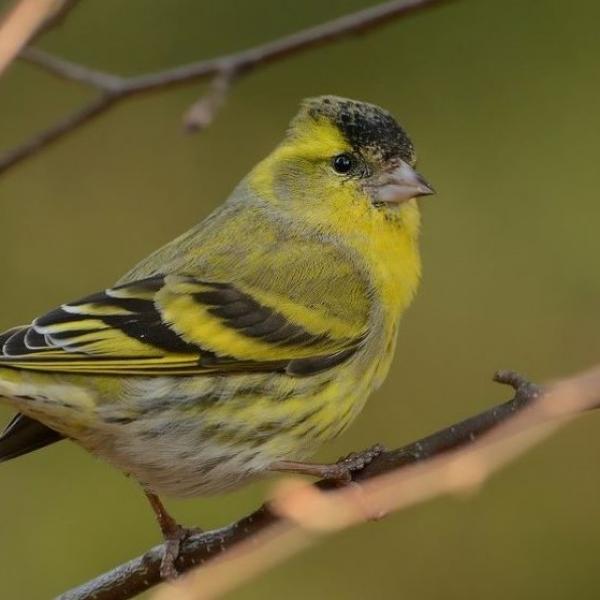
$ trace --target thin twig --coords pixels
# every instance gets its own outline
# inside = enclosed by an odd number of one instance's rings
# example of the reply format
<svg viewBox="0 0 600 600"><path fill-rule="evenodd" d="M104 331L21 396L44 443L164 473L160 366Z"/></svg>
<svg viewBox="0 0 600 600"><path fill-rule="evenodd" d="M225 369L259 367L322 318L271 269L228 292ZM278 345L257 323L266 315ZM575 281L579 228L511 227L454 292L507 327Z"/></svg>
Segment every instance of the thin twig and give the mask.
<svg viewBox="0 0 600 600"><path fill-rule="evenodd" d="M398 449L384 452L353 477L357 481L366 481L470 444L511 417L519 413L540 395L541 389L513 372L501 372L496 377L496 381L510 385L517 391L513 399ZM163 547L157 546L144 554L81 586L63 594L56 600L126 600L160 582L159 571ZM180 572L184 572L211 559L220 555L225 551L265 530L280 520L265 504L255 512L224 528L192 536L183 545L177 567ZM331 489L331 482L322 481L316 484L321 489Z"/></svg>
<svg viewBox="0 0 600 600"><path fill-rule="evenodd" d="M216 76L211 84L211 88L209 92L198 99L185 114L183 120L184 129L189 133L199 131L210 125L225 102L230 90L234 83L237 76L235 72L229 71L225 71Z"/></svg>
<svg viewBox="0 0 600 600"><path fill-rule="evenodd" d="M33 65L42 69L60 79L72 81L84 85L97 89L102 93L113 93L117 95L121 94L127 80L119 76L90 68L64 59L50 54L37 48L30 47L25 49L20 53L20 58Z"/></svg>
<svg viewBox="0 0 600 600"><path fill-rule="evenodd" d="M450 1L446 0L392 0L385 3L359 11L240 52L200 61L161 71L127 78L99 71L37 51L28 50L23 53L23 58L47 70L56 76L90 86L100 91L103 98L110 97L110 101L99 105L98 101L34 136L19 146L0 156L0 174L37 153L62 137L129 97L228 74L235 74L236 80L257 68L288 57L308 49L323 45L342 38L367 32L395 19ZM81 120L81 113L91 113L90 117Z"/></svg>

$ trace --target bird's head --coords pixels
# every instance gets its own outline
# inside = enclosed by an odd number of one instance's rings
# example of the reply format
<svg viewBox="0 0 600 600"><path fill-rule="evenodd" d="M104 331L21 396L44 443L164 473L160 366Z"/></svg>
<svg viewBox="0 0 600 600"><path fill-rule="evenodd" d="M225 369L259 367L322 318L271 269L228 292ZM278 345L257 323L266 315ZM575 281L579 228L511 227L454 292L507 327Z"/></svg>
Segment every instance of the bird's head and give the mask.
<svg viewBox="0 0 600 600"><path fill-rule="evenodd" d="M292 121L284 141L250 175L250 184L262 197L280 205L285 209L310 213L314 220L339 218L343 215L361 219L401 220L403 211L416 211L414 199L419 196L433 194L433 189L415 170L416 157L413 145L406 133L388 112L375 105L333 96L322 96L305 100L299 112Z"/></svg>

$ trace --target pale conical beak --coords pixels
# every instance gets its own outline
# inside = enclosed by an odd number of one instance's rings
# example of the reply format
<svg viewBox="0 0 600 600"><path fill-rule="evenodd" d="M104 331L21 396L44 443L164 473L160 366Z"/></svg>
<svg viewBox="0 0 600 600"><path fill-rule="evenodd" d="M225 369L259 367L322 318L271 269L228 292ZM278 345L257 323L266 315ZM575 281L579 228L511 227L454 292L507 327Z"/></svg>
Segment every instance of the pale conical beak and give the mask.
<svg viewBox="0 0 600 600"><path fill-rule="evenodd" d="M398 204L420 196L435 194L434 189L430 186L420 174L404 161L400 161L399 165L382 177L375 191L375 201L379 203L385 203Z"/></svg>

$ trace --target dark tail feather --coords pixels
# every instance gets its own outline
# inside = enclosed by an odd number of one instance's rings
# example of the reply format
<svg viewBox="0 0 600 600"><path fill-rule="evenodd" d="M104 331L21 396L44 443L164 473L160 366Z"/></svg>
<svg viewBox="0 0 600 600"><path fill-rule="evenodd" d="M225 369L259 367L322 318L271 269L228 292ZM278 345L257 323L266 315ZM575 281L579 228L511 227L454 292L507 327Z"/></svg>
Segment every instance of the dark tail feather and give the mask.
<svg viewBox="0 0 600 600"><path fill-rule="evenodd" d="M17 414L11 421L0 436L0 462L4 462L44 447L63 439L62 435L37 421L22 414Z"/></svg>

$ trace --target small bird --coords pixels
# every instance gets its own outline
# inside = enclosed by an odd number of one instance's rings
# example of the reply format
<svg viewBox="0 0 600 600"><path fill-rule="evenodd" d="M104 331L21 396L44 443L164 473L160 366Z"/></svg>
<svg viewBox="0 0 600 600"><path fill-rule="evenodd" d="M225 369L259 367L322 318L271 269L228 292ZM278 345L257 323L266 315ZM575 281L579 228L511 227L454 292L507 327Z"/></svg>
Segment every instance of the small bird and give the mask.
<svg viewBox="0 0 600 600"><path fill-rule="evenodd" d="M378 453L377 448L331 465L303 462L323 443L339 435L357 417L369 395L383 383L393 356L399 319L417 291L421 271L418 241L420 218L416 198L434 191L415 170L416 154L408 136L389 113L374 105L330 95L304 100L281 144L242 180L224 204L197 225L141 262L111 287L59 307L27 324L0 334L0 397L18 411L0 438L0 461L6 461L68 437L138 481L151 502L166 542L161 575L173 578L180 543L189 533L168 514L158 496L192 497L225 491L268 472L294 472L342 480Z"/></svg>

